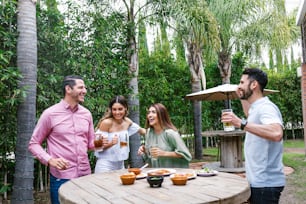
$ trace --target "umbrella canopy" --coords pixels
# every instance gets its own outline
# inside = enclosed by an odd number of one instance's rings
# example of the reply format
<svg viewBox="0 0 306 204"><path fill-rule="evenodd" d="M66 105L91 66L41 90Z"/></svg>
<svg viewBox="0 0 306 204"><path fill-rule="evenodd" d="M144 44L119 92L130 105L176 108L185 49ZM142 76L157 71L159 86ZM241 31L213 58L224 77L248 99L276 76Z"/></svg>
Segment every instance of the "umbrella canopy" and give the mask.
<svg viewBox="0 0 306 204"><path fill-rule="evenodd" d="M205 100L209 101L220 100L225 100L238 99L236 92L238 85L232 84L224 84L218 86L201 91L189 94L185 96L186 99L193 100ZM264 89L264 95L267 95L273 93L280 92L276 90Z"/></svg>

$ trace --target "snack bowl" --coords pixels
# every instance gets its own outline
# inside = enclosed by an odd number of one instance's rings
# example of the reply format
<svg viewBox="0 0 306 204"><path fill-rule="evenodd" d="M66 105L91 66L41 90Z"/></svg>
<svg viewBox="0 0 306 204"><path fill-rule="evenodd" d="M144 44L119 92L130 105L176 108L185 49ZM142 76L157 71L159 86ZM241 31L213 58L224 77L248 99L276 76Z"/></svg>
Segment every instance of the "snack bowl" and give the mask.
<svg viewBox="0 0 306 204"><path fill-rule="evenodd" d="M152 171L154 172L150 172L146 173L149 175L147 176L152 176L153 177L154 176L159 177L163 177L164 176L162 172L156 171Z"/></svg>
<svg viewBox="0 0 306 204"><path fill-rule="evenodd" d="M186 174L174 174L174 175L170 177L172 181L173 185L186 185L188 178Z"/></svg>
<svg viewBox="0 0 306 204"><path fill-rule="evenodd" d="M136 175L133 173L126 173L128 174L124 174L120 176L121 181L123 185L130 185L134 184L134 183L136 179Z"/></svg>
<svg viewBox="0 0 306 204"><path fill-rule="evenodd" d="M161 175L148 175L147 177L147 181L150 185L150 187L161 187L162 183L163 183L164 177Z"/></svg>
<svg viewBox="0 0 306 204"><path fill-rule="evenodd" d="M140 174L141 173L141 169L139 168L128 168L128 172L132 172L136 175Z"/></svg>

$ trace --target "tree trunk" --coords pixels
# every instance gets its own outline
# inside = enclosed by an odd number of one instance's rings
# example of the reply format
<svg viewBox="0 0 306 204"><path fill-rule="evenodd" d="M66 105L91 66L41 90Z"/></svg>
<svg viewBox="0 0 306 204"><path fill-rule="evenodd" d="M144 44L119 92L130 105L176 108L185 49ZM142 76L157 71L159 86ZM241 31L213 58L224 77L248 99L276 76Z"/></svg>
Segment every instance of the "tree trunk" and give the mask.
<svg viewBox="0 0 306 204"><path fill-rule="evenodd" d="M14 178L13 191L11 201L11 203L26 204L34 203L33 194L33 182L34 162L32 154L28 150L28 144L34 128L36 119L36 93L37 71L37 40L36 17L36 6L32 1L26 0L18 0L18 12L17 24L19 35L17 45L17 64L21 72L23 77L19 84L19 88L26 90L26 96L22 102L18 107L17 118L17 135L15 156L16 160Z"/></svg>
<svg viewBox="0 0 306 204"><path fill-rule="evenodd" d="M140 122L139 115L140 115L139 111L139 107L138 88L138 81L137 77L133 77L130 82L129 86L133 90L129 97L128 98L129 112L129 116L135 123L139 124ZM129 140L130 146L130 150L129 165L132 167L139 167L143 165L144 163L142 159L142 157L137 154L139 148L141 144L140 139L140 135L137 133L130 137L130 142Z"/></svg>
<svg viewBox="0 0 306 204"><path fill-rule="evenodd" d="M218 66L222 80L222 84L228 84L230 83L231 69L231 60L230 53L224 50L218 53Z"/></svg>
<svg viewBox="0 0 306 204"><path fill-rule="evenodd" d="M193 101L193 107L194 113L193 112L194 123L195 146L195 156L194 154L195 159L202 159L203 155L202 136L201 134L202 130L202 106L201 101ZM201 82L200 80L198 81L194 81L192 84L192 92L196 92L201 90ZM193 91L196 90L198 91Z"/></svg>
<svg viewBox="0 0 306 204"><path fill-rule="evenodd" d="M224 50L218 53L218 66L222 80L222 84L230 84L231 70L231 59L230 54L228 51ZM230 100L226 101L224 101L224 107L227 108L231 108Z"/></svg>
<svg viewBox="0 0 306 204"><path fill-rule="evenodd" d="M129 116L135 123L139 124L140 119L139 118L140 112L139 114L138 81L138 71L139 67L138 52L137 48L135 23L134 14L134 1L130 1L130 7L128 13L128 39L127 39L129 47L128 53L129 69L131 79L129 83L129 87L132 92L128 98L129 112L130 112ZM130 154L129 161L131 167L138 167L143 165L143 161L141 156L138 156L137 152L140 145L141 144L139 134L134 134L130 139Z"/></svg>
<svg viewBox="0 0 306 204"><path fill-rule="evenodd" d="M197 49L197 46L191 42L187 42L187 58L190 70L192 77L192 93L196 92L201 91L201 79L204 80L206 78L202 79L202 77L206 75L204 75L202 60L202 54L200 50L201 49ZM202 139L201 130L202 132L202 112L201 108L202 106L201 101L193 101L193 108L194 112L193 114L194 122L195 152L195 156L194 154L195 159L202 159L203 154ZM206 87L206 83L205 86L203 85L205 87Z"/></svg>

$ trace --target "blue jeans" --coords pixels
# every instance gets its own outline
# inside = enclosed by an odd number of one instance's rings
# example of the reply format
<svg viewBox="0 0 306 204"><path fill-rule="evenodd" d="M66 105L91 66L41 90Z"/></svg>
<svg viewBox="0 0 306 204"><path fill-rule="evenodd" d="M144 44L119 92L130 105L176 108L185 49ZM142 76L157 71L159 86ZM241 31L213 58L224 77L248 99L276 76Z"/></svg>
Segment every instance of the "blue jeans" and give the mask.
<svg viewBox="0 0 306 204"><path fill-rule="evenodd" d="M279 202L280 197L282 190L283 192L284 187L263 187L257 188L251 187L251 192L250 203L253 204L278 204Z"/></svg>
<svg viewBox="0 0 306 204"><path fill-rule="evenodd" d="M66 182L70 180L68 179L59 179L50 174L50 191L51 203L54 204L60 204L58 195L58 191L61 185Z"/></svg>

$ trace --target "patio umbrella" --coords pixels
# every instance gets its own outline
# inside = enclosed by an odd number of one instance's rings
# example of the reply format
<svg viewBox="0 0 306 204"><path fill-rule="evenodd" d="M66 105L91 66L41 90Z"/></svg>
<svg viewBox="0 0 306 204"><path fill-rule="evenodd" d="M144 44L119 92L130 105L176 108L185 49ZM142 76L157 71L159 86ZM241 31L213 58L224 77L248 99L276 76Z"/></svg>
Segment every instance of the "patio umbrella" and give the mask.
<svg viewBox="0 0 306 204"><path fill-rule="evenodd" d="M229 100L234 99L238 99L236 92L238 85L232 84L225 84L204 90L186 95L185 98L185 99L202 101L203 100L211 101L220 100L226 100L228 103L229 105ZM264 89L264 95L267 95L273 93L280 92L276 90Z"/></svg>

